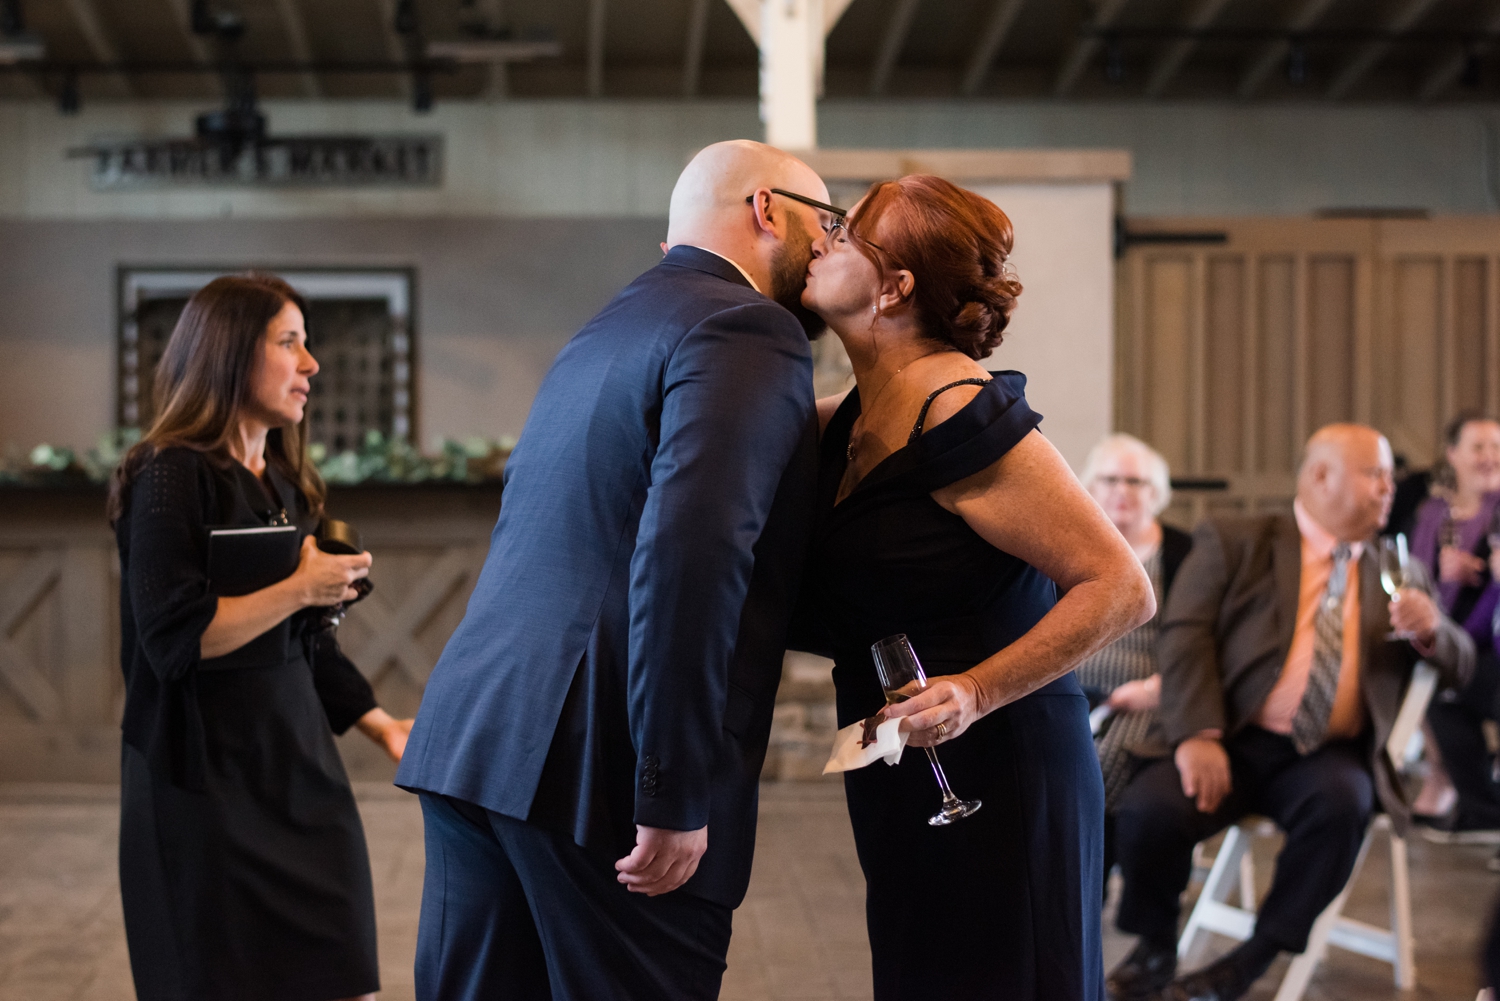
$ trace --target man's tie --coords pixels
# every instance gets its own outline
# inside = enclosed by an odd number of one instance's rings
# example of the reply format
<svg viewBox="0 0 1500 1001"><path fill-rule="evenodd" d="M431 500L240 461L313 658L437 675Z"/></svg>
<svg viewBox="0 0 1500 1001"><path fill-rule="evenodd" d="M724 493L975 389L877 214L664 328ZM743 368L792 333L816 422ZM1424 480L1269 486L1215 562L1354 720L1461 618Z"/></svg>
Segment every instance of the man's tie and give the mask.
<svg viewBox="0 0 1500 1001"><path fill-rule="evenodd" d="M1317 749L1325 738L1334 702L1343 656L1343 607L1346 590L1348 561L1351 554L1350 545L1341 542L1335 546L1332 555L1333 562L1326 588L1314 618L1314 642L1311 668L1306 689L1292 724L1292 739L1299 753L1306 755Z"/></svg>

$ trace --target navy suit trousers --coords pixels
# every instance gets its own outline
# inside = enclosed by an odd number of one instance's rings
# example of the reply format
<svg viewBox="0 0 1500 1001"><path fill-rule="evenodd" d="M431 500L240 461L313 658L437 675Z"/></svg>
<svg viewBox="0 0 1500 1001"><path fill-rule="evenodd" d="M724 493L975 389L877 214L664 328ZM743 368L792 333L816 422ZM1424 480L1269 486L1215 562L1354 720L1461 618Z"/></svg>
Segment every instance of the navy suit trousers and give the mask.
<svg viewBox="0 0 1500 1001"><path fill-rule="evenodd" d="M501 998L511 1001L704 1001L718 997L731 933L732 910L727 907L677 891L655 897L631 893L618 883L612 861L598 859L564 837L461 800L421 792L427 857L415 969L418 1001L473 1001Z"/></svg>

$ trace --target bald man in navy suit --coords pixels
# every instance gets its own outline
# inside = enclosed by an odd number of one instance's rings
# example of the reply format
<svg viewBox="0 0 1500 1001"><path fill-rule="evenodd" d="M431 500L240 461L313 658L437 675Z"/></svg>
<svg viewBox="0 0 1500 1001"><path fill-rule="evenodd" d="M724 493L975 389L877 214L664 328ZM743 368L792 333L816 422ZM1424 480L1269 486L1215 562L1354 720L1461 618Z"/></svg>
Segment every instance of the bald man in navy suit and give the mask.
<svg viewBox="0 0 1500 1001"><path fill-rule="evenodd" d="M809 338L816 325L800 304L813 237L833 221L822 180L796 158L759 143L733 142L707 147L686 168L672 193L666 257L617 296L561 352L542 384L506 472L500 519L468 609L430 678L396 783L421 794L427 859L416 966L417 996L424 1001L489 998L590 1001L716 998L725 966L732 914L747 888L755 837L757 794L790 616L812 516L816 469L816 426Z"/></svg>

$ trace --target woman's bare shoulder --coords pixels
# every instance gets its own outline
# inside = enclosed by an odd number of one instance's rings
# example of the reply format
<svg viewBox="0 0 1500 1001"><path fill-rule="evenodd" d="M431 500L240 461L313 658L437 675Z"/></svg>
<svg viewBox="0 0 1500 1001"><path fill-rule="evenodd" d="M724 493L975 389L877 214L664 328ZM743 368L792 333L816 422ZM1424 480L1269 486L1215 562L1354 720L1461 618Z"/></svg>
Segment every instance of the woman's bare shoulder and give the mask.
<svg viewBox="0 0 1500 1001"><path fill-rule="evenodd" d="M839 393L818 399L816 403L818 415L820 435L825 430L833 415L849 394L851 387Z"/></svg>
<svg viewBox="0 0 1500 1001"><path fill-rule="evenodd" d="M924 425L924 433L955 415L971 402L984 387L978 385L968 384L954 387L936 396L929 407ZM962 357L932 373L926 381L930 384L923 394L930 393L959 380L976 379L989 380L990 374L980 363L966 357Z"/></svg>

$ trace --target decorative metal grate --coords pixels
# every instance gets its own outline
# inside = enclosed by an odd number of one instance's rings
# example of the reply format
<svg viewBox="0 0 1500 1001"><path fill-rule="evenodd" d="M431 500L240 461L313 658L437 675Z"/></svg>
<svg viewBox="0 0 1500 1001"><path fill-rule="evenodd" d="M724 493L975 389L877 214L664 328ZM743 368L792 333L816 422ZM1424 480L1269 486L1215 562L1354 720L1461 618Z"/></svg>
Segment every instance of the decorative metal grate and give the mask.
<svg viewBox="0 0 1500 1001"><path fill-rule="evenodd" d="M355 448L373 430L392 440L415 441L415 343L411 307L415 277L412 270L324 271L263 269L282 276L307 298L309 343L321 369L313 381L309 409L310 440L334 452ZM120 316L117 375L117 424L123 428L148 428L160 403L153 398L153 383L162 352L190 295L214 278L247 269L171 270L123 268L120 273Z"/></svg>

